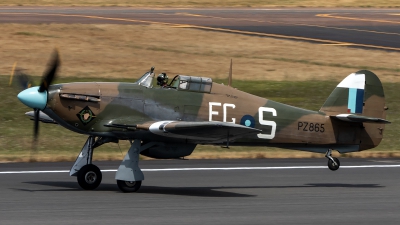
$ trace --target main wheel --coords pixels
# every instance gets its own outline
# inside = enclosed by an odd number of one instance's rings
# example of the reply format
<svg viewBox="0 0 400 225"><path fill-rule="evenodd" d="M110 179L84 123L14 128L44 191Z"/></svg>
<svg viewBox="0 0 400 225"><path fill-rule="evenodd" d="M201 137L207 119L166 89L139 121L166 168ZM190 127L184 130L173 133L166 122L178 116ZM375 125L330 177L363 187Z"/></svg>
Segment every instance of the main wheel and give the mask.
<svg viewBox="0 0 400 225"><path fill-rule="evenodd" d="M102 178L102 174L99 168L96 166L92 164L88 164L84 166L78 171L77 178L77 180L80 187L86 190L91 190L95 189L100 185Z"/></svg>
<svg viewBox="0 0 400 225"><path fill-rule="evenodd" d="M120 190L127 193L128 192L134 192L138 191L141 186L142 181L135 181L131 182L129 181L117 180L117 184Z"/></svg>
<svg viewBox="0 0 400 225"><path fill-rule="evenodd" d="M335 171L338 169L339 169L340 165L340 163L339 159L335 158L333 158L336 163L336 165L334 165L333 161L329 159L328 162L328 166L330 170Z"/></svg>

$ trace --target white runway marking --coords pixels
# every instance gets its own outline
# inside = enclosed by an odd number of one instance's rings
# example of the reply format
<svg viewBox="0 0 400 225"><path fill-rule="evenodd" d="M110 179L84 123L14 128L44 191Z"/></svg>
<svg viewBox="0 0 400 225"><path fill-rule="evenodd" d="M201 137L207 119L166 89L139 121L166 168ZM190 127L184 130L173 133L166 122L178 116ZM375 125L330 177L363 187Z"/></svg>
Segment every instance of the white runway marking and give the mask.
<svg viewBox="0 0 400 225"><path fill-rule="evenodd" d="M288 166L286 167L236 167L204 168L173 168L151 169L142 169L142 171L147 172L170 171L203 171L226 170L270 170L305 169L327 169L327 166ZM49 173L69 173L69 170L46 170L44 171L0 171L0 174L28 174ZM393 165L369 165L347 166L342 166L339 168L343 169L366 168L395 168L400 167L400 164ZM104 172L116 172L116 169L106 169L100 171Z"/></svg>

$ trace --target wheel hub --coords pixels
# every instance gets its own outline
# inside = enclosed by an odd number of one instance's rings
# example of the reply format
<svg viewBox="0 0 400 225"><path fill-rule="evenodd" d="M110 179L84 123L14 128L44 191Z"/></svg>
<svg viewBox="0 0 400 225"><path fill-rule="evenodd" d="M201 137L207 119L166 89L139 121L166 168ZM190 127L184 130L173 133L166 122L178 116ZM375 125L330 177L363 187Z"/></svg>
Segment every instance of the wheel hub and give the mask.
<svg viewBox="0 0 400 225"><path fill-rule="evenodd" d="M85 176L85 181L89 184L91 184L95 183L96 179L97 181L97 176L95 172L91 171L90 171L86 173Z"/></svg>
<svg viewBox="0 0 400 225"><path fill-rule="evenodd" d="M136 183L135 181L125 181L126 186L129 187L134 187Z"/></svg>

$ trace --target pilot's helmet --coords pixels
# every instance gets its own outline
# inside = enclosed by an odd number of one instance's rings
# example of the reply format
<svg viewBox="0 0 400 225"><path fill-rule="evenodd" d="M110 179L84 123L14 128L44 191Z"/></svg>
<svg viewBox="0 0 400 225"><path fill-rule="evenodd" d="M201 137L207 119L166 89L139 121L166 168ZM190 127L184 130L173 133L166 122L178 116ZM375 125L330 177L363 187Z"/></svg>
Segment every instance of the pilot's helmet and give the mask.
<svg viewBox="0 0 400 225"><path fill-rule="evenodd" d="M168 75L167 77L166 73L162 73L158 75L157 80L157 85L163 86L163 85L167 84L168 80Z"/></svg>

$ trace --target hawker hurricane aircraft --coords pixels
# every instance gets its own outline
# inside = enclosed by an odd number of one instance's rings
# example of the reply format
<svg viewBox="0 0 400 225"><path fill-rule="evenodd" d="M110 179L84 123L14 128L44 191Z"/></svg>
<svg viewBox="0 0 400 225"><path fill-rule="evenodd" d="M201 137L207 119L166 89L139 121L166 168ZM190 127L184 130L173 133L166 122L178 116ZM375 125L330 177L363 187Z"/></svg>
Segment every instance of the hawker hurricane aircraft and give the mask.
<svg viewBox="0 0 400 225"><path fill-rule="evenodd" d="M44 75L40 86L31 87L18 94L19 100L35 111L28 113L34 121L34 132L36 138L39 121L58 124L74 132L87 135L87 140L70 171L70 176L77 176L78 183L84 189L96 189L102 180L102 174L99 168L92 164L93 150L100 145L121 140L129 140L131 145L115 176L119 188L124 192L136 192L140 187L144 176L139 166L139 154L158 159L167 159L180 158L190 155L198 144L219 145L223 147L236 146L264 146L323 153L328 160L328 169L337 170L340 165L339 160L331 155L332 149L342 153L356 152L376 147L382 139L385 125L386 109L384 93L380 80L373 72L362 70L348 75L333 91L318 112L295 107L259 97L233 88L229 85L214 83L211 78L183 75L177 75L167 83L167 75L163 73L157 77L157 86L153 87L154 67L134 83L106 82L95 82L51 84L60 63L56 50Z"/></svg>

